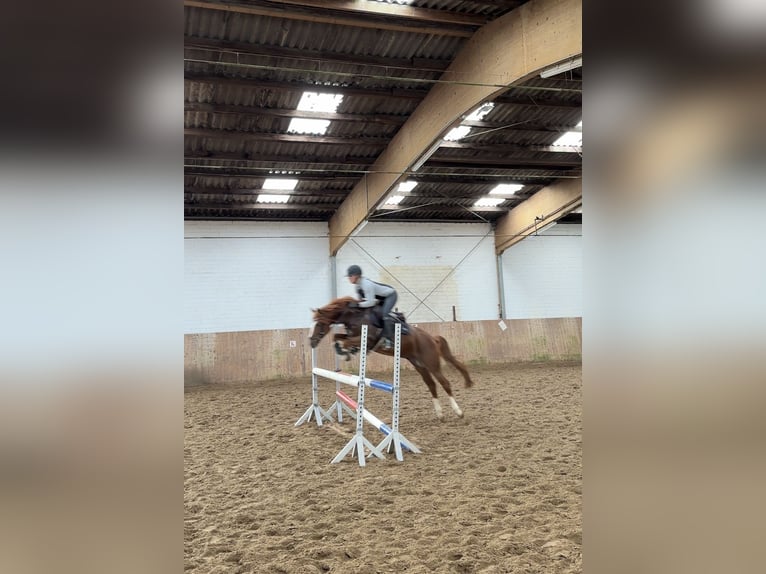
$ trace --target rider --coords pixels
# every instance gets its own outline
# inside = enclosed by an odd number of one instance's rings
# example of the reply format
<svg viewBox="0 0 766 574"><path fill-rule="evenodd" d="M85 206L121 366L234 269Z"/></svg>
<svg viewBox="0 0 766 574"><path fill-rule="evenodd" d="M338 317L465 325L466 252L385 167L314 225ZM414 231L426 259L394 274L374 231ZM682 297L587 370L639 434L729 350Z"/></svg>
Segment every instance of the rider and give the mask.
<svg viewBox="0 0 766 574"><path fill-rule="evenodd" d="M380 304L384 324L382 333L384 350L390 350L392 346L394 328L393 321L389 314L393 308L397 300L397 291L391 286L373 281L363 276L361 268L357 265L351 265L346 272L350 283L356 285L356 291L360 299L358 306L361 308L368 308Z"/></svg>

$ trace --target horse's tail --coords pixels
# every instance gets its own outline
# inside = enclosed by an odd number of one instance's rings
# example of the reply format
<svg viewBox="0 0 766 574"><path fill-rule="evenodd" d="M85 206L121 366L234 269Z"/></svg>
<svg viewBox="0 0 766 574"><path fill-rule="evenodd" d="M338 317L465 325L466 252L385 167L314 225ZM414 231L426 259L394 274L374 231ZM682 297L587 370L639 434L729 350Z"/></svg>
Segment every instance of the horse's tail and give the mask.
<svg viewBox="0 0 766 574"><path fill-rule="evenodd" d="M465 387L472 387L474 384L464 364L454 357L446 340L441 336L434 336L440 353L442 357L459 371L462 375L464 377Z"/></svg>

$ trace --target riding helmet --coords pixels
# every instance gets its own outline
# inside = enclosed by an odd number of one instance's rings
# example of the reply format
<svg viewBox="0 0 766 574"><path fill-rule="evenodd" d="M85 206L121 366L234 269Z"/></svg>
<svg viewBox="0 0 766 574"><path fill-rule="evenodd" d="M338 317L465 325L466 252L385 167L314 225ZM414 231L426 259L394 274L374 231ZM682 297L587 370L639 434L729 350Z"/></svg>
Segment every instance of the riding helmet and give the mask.
<svg viewBox="0 0 766 574"><path fill-rule="evenodd" d="M347 274L346 276L361 276L362 272L361 268L357 265L352 265L348 267Z"/></svg>

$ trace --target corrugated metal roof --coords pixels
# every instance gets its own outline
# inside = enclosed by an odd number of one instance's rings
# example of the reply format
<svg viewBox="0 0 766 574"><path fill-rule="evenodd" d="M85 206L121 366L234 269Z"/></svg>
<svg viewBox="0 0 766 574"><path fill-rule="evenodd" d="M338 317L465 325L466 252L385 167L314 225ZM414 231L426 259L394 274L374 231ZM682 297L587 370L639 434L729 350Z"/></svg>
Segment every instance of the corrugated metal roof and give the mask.
<svg viewBox="0 0 766 574"><path fill-rule="evenodd" d="M185 185L185 215L190 218L328 220L427 94L467 40L466 36L444 35L436 29L413 32L305 20L306 15L327 16L327 9L295 7L303 19L185 7ZM410 209L377 212L373 217L444 221L493 220L556 178L580 175L580 154L544 151L561 133L581 120L581 74L579 70L552 78L532 78L498 96L494 110L456 146L444 146L411 178L421 182L400 206ZM345 95L324 136L297 136L287 131L303 91L311 89L334 89ZM477 16L489 21L524 3L511 1L417 0L410 6L454 14ZM287 205L276 208L253 203L265 177L275 170L291 172L301 180ZM473 202L500 181L519 181L526 186L498 209L472 210ZM274 3L254 1L249 5L274 8Z"/></svg>

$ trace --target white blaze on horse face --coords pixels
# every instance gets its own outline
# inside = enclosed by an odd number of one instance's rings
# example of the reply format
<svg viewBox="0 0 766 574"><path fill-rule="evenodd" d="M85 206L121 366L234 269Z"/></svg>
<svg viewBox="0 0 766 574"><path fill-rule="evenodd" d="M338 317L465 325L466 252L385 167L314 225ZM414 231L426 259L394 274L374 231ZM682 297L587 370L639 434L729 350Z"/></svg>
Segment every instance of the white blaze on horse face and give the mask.
<svg viewBox="0 0 766 574"><path fill-rule="evenodd" d="M312 328L310 332L310 338L312 341L316 339L317 343L323 338L319 329L319 325L318 322L314 321Z"/></svg>

